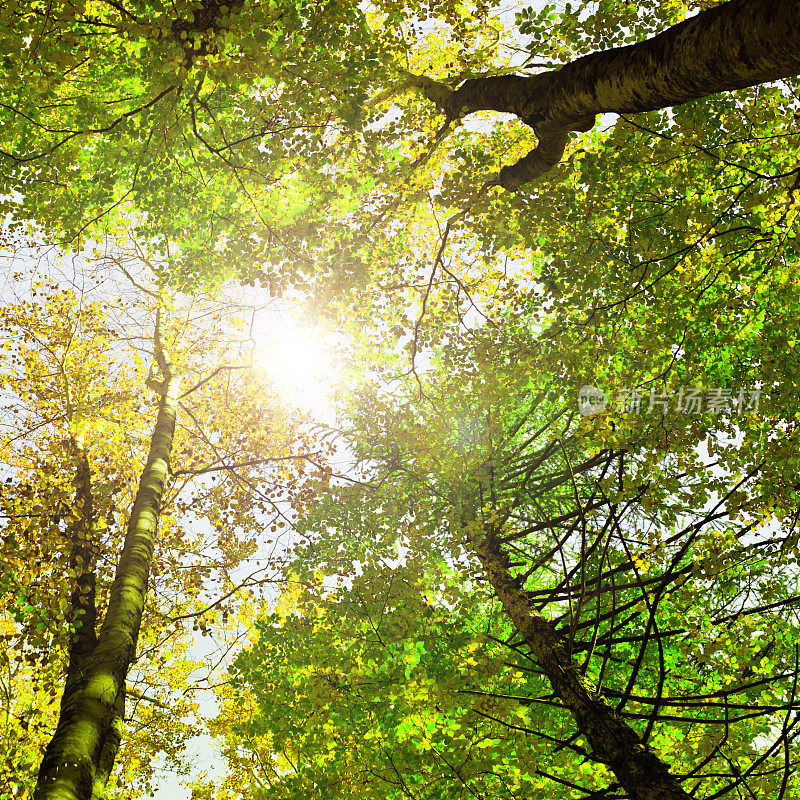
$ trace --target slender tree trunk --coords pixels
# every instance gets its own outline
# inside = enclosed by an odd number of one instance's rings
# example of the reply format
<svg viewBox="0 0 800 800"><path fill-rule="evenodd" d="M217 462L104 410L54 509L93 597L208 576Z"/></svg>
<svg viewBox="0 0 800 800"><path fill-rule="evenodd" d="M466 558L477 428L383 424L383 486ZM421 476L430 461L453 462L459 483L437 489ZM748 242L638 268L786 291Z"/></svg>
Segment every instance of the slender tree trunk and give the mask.
<svg viewBox="0 0 800 800"><path fill-rule="evenodd" d="M70 643L66 693L76 676L80 674L83 659L93 651L97 643L96 630L96 552L94 544L94 504L92 490L91 469L88 457L83 447L75 443L75 453L77 462L75 482L76 486L75 506L73 512L75 518L71 525L71 537L70 566L76 576L76 583L71 598L71 621L75 626L75 633Z"/></svg>
<svg viewBox="0 0 800 800"><path fill-rule="evenodd" d="M111 589L107 611L96 641L90 642L88 626L79 628L78 640L84 637L83 648L91 644L87 652L70 654L70 672L62 699L59 719L55 733L46 750L41 764L34 796L35 800L85 800L102 796L118 750L124 713L125 679L135 655L156 538L159 511L171 455L179 389L161 342L161 309L157 314L155 342L156 356L164 380L160 386L161 400L148 456L130 517L123 549Z"/></svg>
<svg viewBox="0 0 800 800"><path fill-rule="evenodd" d="M442 84L417 75L410 78L430 100L440 106L451 119L483 109L513 113L535 130L539 145L517 164L504 168L492 183L513 190L549 171L562 157L570 132L590 129L599 113L635 113L665 108L720 92L729 91L800 74L800 4L795 0L730 0L671 27L652 38L636 44L588 54L556 70L529 77L510 75L471 79L453 91Z"/></svg>
<svg viewBox="0 0 800 800"><path fill-rule="evenodd" d="M596 758L609 768L632 800L690 800L690 796L679 784L666 765L640 738L637 733L608 706L594 687L587 683L575 665L564 640L551 622L533 610L525 592L506 566L507 559L501 550L492 529L490 525L477 543L477 553L490 583L517 631L524 639L557 696L574 717L578 731L587 739Z"/></svg>

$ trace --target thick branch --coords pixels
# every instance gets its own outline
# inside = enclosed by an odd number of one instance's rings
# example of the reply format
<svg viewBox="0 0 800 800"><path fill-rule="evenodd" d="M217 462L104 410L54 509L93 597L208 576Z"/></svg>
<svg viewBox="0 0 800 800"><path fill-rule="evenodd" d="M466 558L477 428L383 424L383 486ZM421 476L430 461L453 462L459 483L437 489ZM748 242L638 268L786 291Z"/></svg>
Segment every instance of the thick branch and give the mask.
<svg viewBox="0 0 800 800"><path fill-rule="evenodd" d="M534 129L540 142L535 150L515 165L503 169L494 183L512 191L548 171L560 159L570 131L589 130L596 115L604 113L635 113L662 109L714 94L790 77L800 73L800 5L794 0L731 0L680 23L641 43L589 54L556 70L529 77L509 75L468 80L451 95L442 94L442 84L419 85L420 90L452 119L481 109L512 113Z"/></svg>

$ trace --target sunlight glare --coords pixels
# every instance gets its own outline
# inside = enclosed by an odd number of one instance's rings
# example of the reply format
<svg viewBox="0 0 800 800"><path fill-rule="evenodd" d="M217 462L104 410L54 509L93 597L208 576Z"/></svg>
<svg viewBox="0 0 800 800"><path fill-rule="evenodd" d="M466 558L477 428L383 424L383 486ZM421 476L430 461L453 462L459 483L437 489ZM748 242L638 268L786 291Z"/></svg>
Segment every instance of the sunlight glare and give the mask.
<svg viewBox="0 0 800 800"><path fill-rule="evenodd" d="M287 326L271 333L260 349L258 360L269 379L286 399L300 406L319 411L330 408L330 396L340 376L338 368L339 352L343 343L340 336L314 328L299 326Z"/></svg>

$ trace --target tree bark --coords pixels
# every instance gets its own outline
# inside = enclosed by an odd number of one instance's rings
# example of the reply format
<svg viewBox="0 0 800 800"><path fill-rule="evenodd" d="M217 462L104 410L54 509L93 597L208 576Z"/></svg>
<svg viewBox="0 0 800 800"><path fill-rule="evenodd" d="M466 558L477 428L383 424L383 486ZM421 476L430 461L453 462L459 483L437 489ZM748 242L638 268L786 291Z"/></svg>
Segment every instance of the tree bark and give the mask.
<svg viewBox="0 0 800 800"><path fill-rule="evenodd" d="M608 706L594 687L588 685L572 660L563 637L557 632L553 623L533 610L525 592L506 566L506 559L498 544L493 530L490 526L477 545L477 553L490 583L517 631L524 639L548 680L555 694L574 717L578 731L588 740L595 757L609 768L632 800L690 800L690 796L670 772L668 766L640 739L639 735Z"/></svg>
<svg viewBox="0 0 800 800"><path fill-rule="evenodd" d="M70 677L79 674L84 657L93 651L96 644L96 553L94 545L94 504L92 492L91 469L87 454L79 444L75 443L74 448L77 461L76 474L75 520L71 524L71 537L70 566L76 576L76 583L71 598L71 621L75 626L75 633L70 643L67 677L67 686L71 685Z"/></svg>
<svg viewBox="0 0 800 800"><path fill-rule="evenodd" d="M652 38L636 44L586 55L556 70L529 77L510 75L470 79L454 91L422 76L412 80L432 102L436 102L451 119L480 110L513 113L534 129L539 142L537 147L517 164L503 168L492 184L512 191L549 171L562 157L570 132L590 130L598 113L636 113L666 108L706 96L790 77L800 73L800 4L795 0L731 0L671 27Z"/></svg>
<svg viewBox="0 0 800 800"><path fill-rule="evenodd" d="M88 652L79 652L74 665L71 652L70 667L56 731L44 754L34 793L34 800L86 800L104 795L106 783L118 749L124 712L125 680L135 654L156 538L160 504L168 473L173 441L179 386L161 342L161 309L157 311L155 341L156 356L163 379L159 408L146 465L141 476L102 627ZM89 641L88 627L83 638L84 647Z"/></svg>
<svg viewBox="0 0 800 800"><path fill-rule="evenodd" d="M106 786L114 766L117 754L121 743L124 730L124 722L126 695L126 688L124 682L118 693L114 708L110 727L104 741L93 780L93 788L91 800L102 800L107 797Z"/></svg>

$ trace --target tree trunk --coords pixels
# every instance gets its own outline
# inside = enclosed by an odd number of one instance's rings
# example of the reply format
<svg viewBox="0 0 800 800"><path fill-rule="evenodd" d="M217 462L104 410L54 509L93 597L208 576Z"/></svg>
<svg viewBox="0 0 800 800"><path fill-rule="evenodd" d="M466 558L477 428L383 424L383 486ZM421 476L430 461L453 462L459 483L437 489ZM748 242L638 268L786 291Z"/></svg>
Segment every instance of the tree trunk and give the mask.
<svg viewBox="0 0 800 800"><path fill-rule="evenodd" d="M161 344L161 314L159 309L156 324L156 355L163 377L159 409L147 459L129 521L124 545L110 593L108 608L100 631L89 652L70 654L70 672L62 699L59 719L55 733L46 750L41 764L34 796L35 800L85 800L102 796L119 746L124 708L125 679L135 655L155 543L160 505L168 472L174 432L179 382L173 375ZM77 636L86 644L90 639L88 627Z"/></svg>
<svg viewBox="0 0 800 800"><path fill-rule="evenodd" d="M105 738L102 751L101 751L94 777L91 800L101 800L107 797L106 786L112 771L123 735L126 694L124 682L118 693L109 730Z"/></svg>
<svg viewBox="0 0 800 800"><path fill-rule="evenodd" d="M670 773L668 766L641 740L637 733L608 706L594 687L588 685L575 666L564 641L551 622L531 609L526 593L508 570L505 559L491 528L477 544L477 553L491 585L518 633L522 636L548 679L554 692L575 719L578 731L587 739L596 758L608 767L632 800L690 800L690 796Z"/></svg>
<svg viewBox="0 0 800 800"><path fill-rule="evenodd" d="M729 91L800 74L800 4L795 0L731 0L680 23L641 43L589 54L553 71L530 77L508 75L468 80L455 91L424 77L410 79L452 119L481 109L512 113L534 129L540 144L518 163L503 169L492 184L513 190L549 171L561 158L570 132L591 129L596 115L604 113L636 113L666 108L723 91Z"/></svg>

